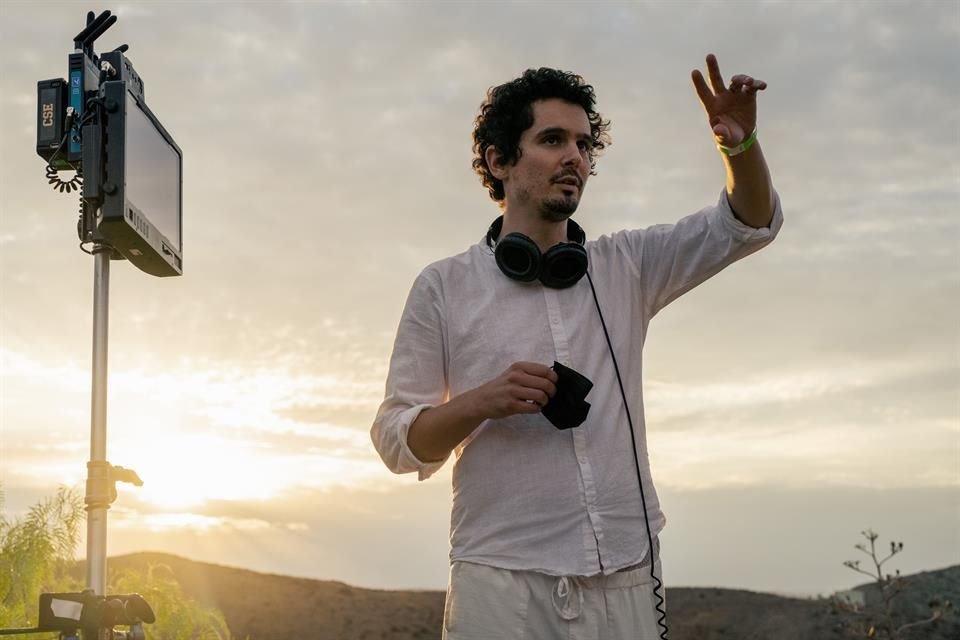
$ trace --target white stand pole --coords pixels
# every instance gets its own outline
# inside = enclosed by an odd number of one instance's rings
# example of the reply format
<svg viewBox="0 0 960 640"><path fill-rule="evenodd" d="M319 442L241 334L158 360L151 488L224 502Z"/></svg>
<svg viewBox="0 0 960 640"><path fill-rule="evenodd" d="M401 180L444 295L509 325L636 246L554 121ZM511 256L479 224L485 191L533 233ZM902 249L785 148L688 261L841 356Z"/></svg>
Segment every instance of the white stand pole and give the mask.
<svg viewBox="0 0 960 640"><path fill-rule="evenodd" d="M106 433L109 301L110 248L101 246L96 248L95 261L93 327L93 342L90 458L85 500L87 513L87 571L86 586L100 596L106 595L106 578L107 512L112 501L111 493L113 489L111 468L106 458Z"/></svg>

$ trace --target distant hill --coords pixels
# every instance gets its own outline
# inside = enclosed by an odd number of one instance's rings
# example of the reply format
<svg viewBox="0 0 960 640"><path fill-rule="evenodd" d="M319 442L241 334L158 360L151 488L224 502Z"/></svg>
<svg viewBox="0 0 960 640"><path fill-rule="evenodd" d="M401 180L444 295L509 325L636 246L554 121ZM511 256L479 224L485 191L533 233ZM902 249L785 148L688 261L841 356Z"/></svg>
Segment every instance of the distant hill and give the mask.
<svg viewBox="0 0 960 640"><path fill-rule="evenodd" d="M235 638L254 640L417 640L439 640L445 594L441 591L394 591L357 588L343 583L267 574L194 561L168 554L138 553L109 559L110 571L129 568L141 570L153 565L166 565L181 584L185 592L200 601L220 608ZM796 599L755 592L716 588L667 588L667 602L671 640L840 640L844 637L838 629L841 614L825 599ZM960 608L960 566L912 575L911 598L900 605L916 619L926 611L926 601L933 595L945 596ZM950 616L920 629L909 640L957 640L960 636L960 618L955 610ZM868 600L878 596L871 584L862 587Z"/></svg>

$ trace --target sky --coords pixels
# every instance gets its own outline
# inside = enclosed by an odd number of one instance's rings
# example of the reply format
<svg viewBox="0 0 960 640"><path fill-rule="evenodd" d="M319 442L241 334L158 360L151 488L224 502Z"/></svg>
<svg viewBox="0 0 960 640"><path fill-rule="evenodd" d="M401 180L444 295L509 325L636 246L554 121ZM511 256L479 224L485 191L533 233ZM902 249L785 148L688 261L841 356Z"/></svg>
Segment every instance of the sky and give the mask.
<svg viewBox="0 0 960 640"><path fill-rule="evenodd" d="M369 428L380 402L396 325L411 283L424 266L479 241L498 210L470 168L472 124L487 89L540 65L576 71L596 88L600 113L612 121L613 145L604 151L576 216L589 237L672 221L717 201L725 174L689 74L714 52L725 77L744 72L769 83L759 97L759 138L784 207L785 224L777 241L674 302L651 323L645 351L645 401L651 466L668 522L660 540L667 586L716 586L801 595L826 594L864 582L843 565L868 527L906 547L889 565L906 573L960 564L960 74L959 2L323 2L65 3L0 1L0 364L0 482L9 519L64 485L82 492L89 452L93 260L76 246L77 197L50 190L36 146L36 81L67 76L67 56L89 10L112 9L120 20L95 43L99 53L128 42L128 57L144 80L146 101L184 151L183 277L151 277L126 262L112 263L110 289L108 460L139 472L144 487L123 486L109 514L109 554L153 549L232 566L386 589L446 588L451 464L426 482L388 472L370 443Z"/></svg>

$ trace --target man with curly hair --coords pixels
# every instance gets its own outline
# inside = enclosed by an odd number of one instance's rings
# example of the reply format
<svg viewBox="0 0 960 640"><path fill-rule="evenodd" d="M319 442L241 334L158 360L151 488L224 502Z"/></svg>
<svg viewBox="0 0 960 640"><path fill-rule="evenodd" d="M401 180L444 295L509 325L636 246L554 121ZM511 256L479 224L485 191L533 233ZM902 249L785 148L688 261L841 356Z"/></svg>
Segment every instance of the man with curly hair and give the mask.
<svg viewBox="0 0 960 640"><path fill-rule="evenodd" d="M726 86L714 55L707 56L709 85L698 69L691 76L704 108L728 176L718 202L672 224L619 232L590 241L572 219L601 150L610 143L608 124L595 109L594 89L575 74L542 67L489 91L475 123L473 167L502 212L483 239L463 253L427 266L414 283L401 318L390 363L385 397L370 432L375 446L393 473L417 472L420 480L430 477L455 452L449 583L444 616L443 638L569 638L632 640L666 637L667 630L658 537L666 522L650 474L642 402L642 348L650 319L667 304L737 260L773 241L783 217L756 134L756 93L767 85L747 75L735 75Z"/></svg>

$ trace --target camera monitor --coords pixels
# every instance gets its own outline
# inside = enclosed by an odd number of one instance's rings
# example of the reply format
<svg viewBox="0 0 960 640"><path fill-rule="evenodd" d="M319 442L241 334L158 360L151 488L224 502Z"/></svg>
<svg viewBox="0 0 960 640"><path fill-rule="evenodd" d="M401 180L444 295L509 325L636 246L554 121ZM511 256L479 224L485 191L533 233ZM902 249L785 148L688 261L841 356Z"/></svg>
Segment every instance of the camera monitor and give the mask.
<svg viewBox="0 0 960 640"><path fill-rule="evenodd" d="M97 227L101 234L118 252L143 271L156 276L182 275L182 151L141 98L126 81L109 81L102 84L102 94L106 112L103 202Z"/></svg>

